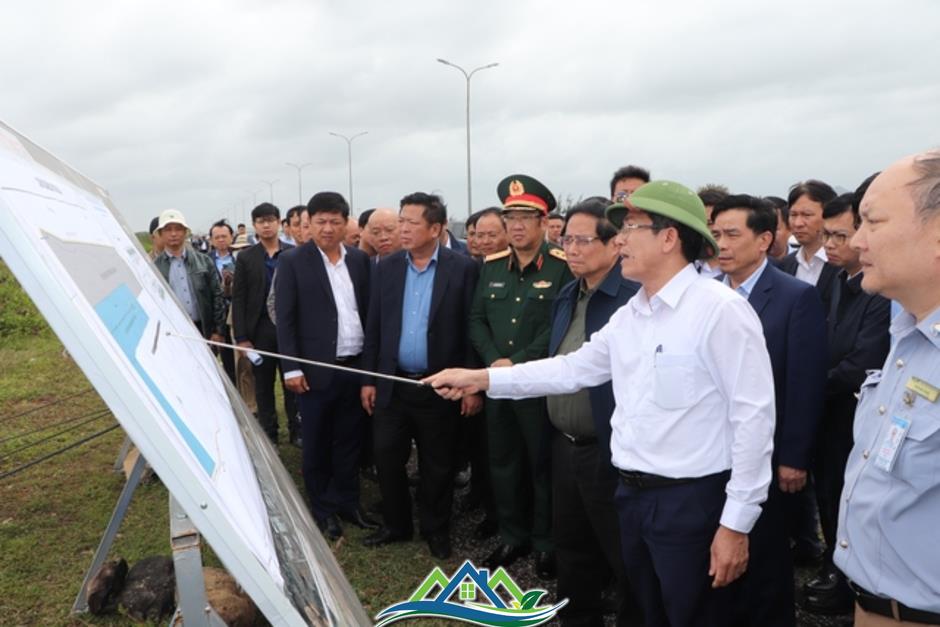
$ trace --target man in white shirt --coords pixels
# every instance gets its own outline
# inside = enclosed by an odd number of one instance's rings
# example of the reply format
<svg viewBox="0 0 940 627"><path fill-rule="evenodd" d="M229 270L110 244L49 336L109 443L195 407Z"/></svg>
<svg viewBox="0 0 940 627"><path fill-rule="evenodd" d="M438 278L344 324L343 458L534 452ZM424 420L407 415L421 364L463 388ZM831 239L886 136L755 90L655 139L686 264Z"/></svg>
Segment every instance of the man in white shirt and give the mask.
<svg viewBox="0 0 940 627"><path fill-rule="evenodd" d="M312 197L307 207L312 241L280 254L275 289L277 340L281 354L322 362L357 366L363 348L365 319L368 307L370 269L368 255L343 243L349 208L342 196L334 192L320 192ZM364 528L378 527L362 513L359 503L358 464L364 421L359 399L360 377L351 373L305 365L285 359L282 366L286 388L299 395L303 453L302 471L314 518L323 532L333 540L343 533L338 517Z"/></svg>
<svg viewBox="0 0 940 627"><path fill-rule="evenodd" d="M607 215L621 230L619 241L623 276L640 282L643 288L579 349L564 355L503 368L480 370L446 370L425 380L448 399L487 389L491 397L523 397L567 393L612 380L616 406L612 418L611 453L621 479L616 495L625 566L648 625L730 625L732 583L747 569L749 533L757 520L770 483L774 412L773 378L759 320L748 302L716 281L699 276L691 262L714 256L717 247L707 227L702 201L689 189L671 181L652 181L630 195L630 205L612 204Z"/></svg>

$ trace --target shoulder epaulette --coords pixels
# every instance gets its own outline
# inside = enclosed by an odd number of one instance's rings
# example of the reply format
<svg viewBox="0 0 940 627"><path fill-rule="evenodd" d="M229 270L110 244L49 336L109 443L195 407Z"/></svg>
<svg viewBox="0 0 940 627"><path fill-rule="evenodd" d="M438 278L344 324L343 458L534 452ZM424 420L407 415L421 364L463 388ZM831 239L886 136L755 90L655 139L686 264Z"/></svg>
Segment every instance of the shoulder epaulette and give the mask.
<svg viewBox="0 0 940 627"><path fill-rule="evenodd" d="M505 258L511 254L511 248L504 249L505 250L490 254L490 255L486 256L484 261L487 262Z"/></svg>
<svg viewBox="0 0 940 627"><path fill-rule="evenodd" d="M567 261L566 255L563 249L559 248L551 247L549 250L549 254L552 256L562 260Z"/></svg>

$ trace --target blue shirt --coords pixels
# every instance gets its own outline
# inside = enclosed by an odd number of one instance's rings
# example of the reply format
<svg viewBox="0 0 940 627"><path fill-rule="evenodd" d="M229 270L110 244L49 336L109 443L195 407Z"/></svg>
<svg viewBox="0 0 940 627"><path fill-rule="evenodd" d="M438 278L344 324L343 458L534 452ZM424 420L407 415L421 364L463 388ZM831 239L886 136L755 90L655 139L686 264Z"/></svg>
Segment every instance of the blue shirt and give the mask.
<svg viewBox="0 0 940 627"><path fill-rule="evenodd" d="M223 269L227 267L230 271L234 271L235 260L233 255L230 252L224 256L219 256L217 250L212 250L210 254L215 263L217 270L221 276Z"/></svg>
<svg viewBox="0 0 940 627"><path fill-rule="evenodd" d="M757 270L736 288L734 288L736 292L746 299L749 299L750 294L762 274L768 263L766 258ZM726 274L722 282L730 287L730 277Z"/></svg>
<svg viewBox="0 0 940 627"><path fill-rule="evenodd" d="M940 547L935 540L937 526L940 522L940 399L933 396L940 385L940 308L918 323L910 313L903 312L891 322L890 332L894 343L882 371L871 371L861 388L854 423L854 445L846 466L834 559L837 566L857 585L876 595L893 599L915 609L940 613Z"/></svg>
<svg viewBox="0 0 940 627"><path fill-rule="evenodd" d="M438 257L439 245L436 245L433 255L424 269L419 269L414 265L410 252L406 253L407 266L402 308L402 324L398 357L398 367L405 372L414 373L425 373L428 367L427 354L427 335L430 305Z"/></svg>
<svg viewBox="0 0 940 627"><path fill-rule="evenodd" d="M169 260L168 283L177 297L183 305L185 311L194 322L199 322L200 318L198 306L190 283L186 261L187 252L184 247L179 256L172 255L169 251L163 251Z"/></svg>

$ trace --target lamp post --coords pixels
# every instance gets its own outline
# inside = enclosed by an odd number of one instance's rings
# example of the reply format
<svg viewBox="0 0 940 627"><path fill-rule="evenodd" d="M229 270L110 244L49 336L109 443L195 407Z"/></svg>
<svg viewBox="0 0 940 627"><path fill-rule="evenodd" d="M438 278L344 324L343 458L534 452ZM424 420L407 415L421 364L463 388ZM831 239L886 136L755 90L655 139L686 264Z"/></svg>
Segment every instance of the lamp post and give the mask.
<svg viewBox="0 0 940 627"><path fill-rule="evenodd" d="M471 170L471 152L470 129L470 80L476 72L498 66L496 62L481 66L474 69L468 73L464 68L444 59L438 58L437 61L442 64L452 67L460 71L464 76L466 80L466 139L467 161L467 185L468 205L467 214L469 218L472 211Z"/></svg>
<svg viewBox="0 0 940 627"><path fill-rule="evenodd" d="M286 166L287 165L296 169L298 178L298 204L303 204L302 195L302 178L301 173L302 169L313 164L309 163L297 164L289 162L286 162Z"/></svg>
<svg viewBox="0 0 940 627"><path fill-rule="evenodd" d="M269 202L273 205L273 185L279 181L279 179L275 179L270 181L268 180L263 180L260 182L267 184L269 187Z"/></svg>
<svg viewBox="0 0 940 627"><path fill-rule="evenodd" d="M353 199L352 157L352 143L355 139L368 133L368 131L363 131L350 137L334 132L329 132L330 135L343 139L347 143L348 155L348 169L349 191L349 202L350 208L354 211L355 207Z"/></svg>

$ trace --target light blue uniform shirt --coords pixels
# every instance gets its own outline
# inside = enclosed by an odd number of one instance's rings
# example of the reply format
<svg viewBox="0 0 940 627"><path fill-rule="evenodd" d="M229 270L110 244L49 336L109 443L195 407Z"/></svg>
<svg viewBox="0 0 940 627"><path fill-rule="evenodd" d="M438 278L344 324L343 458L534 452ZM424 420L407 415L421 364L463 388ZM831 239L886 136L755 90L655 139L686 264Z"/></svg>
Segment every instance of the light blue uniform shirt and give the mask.
<svg viewBox="0 0 940 627"><path fill-rule="evenodd" d="M767 258L747 279L736 288L734 288L736 292L747 300L757 282L760 278L768 263ZM730 277L725 275L723 279L723 284L730 286Z"/></svg>
<svg viewBox="0 0 940 627"><path fill-rule="evenodd" d="M413 263L410 253L406 253L407 266L402 309L402 324L398 357L398 366L401 370L412 373L425 373L428 367L427 354L427 335L430 305L439 249L437 244L430 260L423 270L419 270Z"/></svg>
<svg viewBox="0 0 940 627"><path fill-rule="evenodd" d="M837 566L856 584L874 594L895 600L911 608L940 613L940 547L936 533L940 523L940 399L929 400L932 388L940 388L940 308L916 325L913 315L904 311L892 321L890 331L894 343L882 371L872 371L862 386L854 423L854 445L846 467L834 559ZM881 468L893 449L888 438L893 422L896 437L898 421L910 423L899 442L888 470ZM908 389L913 377L925 382L924 395Z"/></svg>

